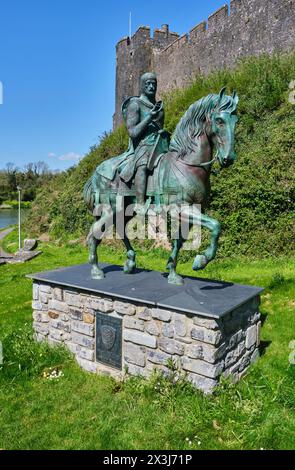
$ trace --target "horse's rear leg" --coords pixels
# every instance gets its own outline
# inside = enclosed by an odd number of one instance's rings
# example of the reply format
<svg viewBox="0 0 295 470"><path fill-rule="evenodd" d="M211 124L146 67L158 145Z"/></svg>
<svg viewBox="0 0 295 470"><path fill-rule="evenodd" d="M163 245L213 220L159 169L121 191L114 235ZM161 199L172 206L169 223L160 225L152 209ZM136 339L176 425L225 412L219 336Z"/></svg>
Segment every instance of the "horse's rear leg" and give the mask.
<svg viewBox="0 0 295 470"><path fill-rule="evenodd" d="M97 249L101 241L96 239L90 231L87 242L88 242L89 252L89 262L92 266L91 271L91 275L92 279L102 279L105 277L103 271L99 268L98 263Z"/></svg>
<svg viewBox="0 0 295 470"><path fill-rule="evenodd" d="M124 273L126 274L130 274L135 270L136 266L136 254L126 234L123 240L123 241L127 250L127 260L125 261L124 268Z"/></svg>
<svg viewBox="0 0 295 470"><path fill-rule="evenodd" d="M113 213L107 212L102 214L101 218L95 222L92 226L87 240L89 249L89 263L92 265L91 274L92 279L103 279L105 276L103 271L99 268L98 261L97 249L101 242L104 234L109 227L113 224Z"/></svg>
<svg viewBox="0 0 295 470"><path fill-rule="evenodd" d="M134 217L132 216L127 216L123 213L122 217L125 217L124 220L123 224L118 224L117 229L117 231L125 246L127 251L127 259L125 262L124 267L123 269L125 274L130 274L135 270L136 266L136 253L133 248L127 235L126 230L126 226L129 221Z"/></svg>
<svg viewBox="0 0 295 470"><path fill-rule="evenodd" d="M169 271L168 282L169 283L177 285L183 285L184 283L183 279L180 275L176 273L177 260L179 252L183 244L183 240L181 236L181 234L179 234L178 238L173 240L173 248L167 264L166 269Z"/></svg>

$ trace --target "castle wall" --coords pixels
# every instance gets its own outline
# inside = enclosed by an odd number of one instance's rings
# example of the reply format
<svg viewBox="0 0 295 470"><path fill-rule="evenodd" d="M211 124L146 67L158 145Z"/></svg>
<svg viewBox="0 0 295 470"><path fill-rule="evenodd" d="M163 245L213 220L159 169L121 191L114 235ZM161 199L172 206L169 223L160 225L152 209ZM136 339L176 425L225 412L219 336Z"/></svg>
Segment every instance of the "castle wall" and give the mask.
<svg viewBox="0 0 295 470"><path fill-rule="evenodd" d="M140 28L130 40L126 38L117 45L116 106L114 118L114 129L122 122L120 114L121 103L125 97L138 93L138 83L140 75L145 72L153 70L157 73L159 96L175 87L183 87L187 85L199 74L207 74L215 70L234 66L240 57L257 56L263 53L271 53L275 51L291 51L295 46L295 0L231 0L230 11L227 5L221 8L210 16L207 21L196 26L187 34L179 37L174 33L170 33L167 24L154 32L154 36L150 37L150 28Z"/></svg>

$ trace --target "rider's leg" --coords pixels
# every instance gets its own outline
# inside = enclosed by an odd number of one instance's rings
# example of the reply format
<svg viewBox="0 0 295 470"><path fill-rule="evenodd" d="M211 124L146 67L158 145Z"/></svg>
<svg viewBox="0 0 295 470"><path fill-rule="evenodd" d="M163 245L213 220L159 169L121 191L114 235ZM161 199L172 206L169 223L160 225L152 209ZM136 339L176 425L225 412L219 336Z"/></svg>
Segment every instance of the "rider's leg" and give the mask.
<svg viewBox="0 0 295 470"><path fill-rule="evenodd" d="M147 170L145 165L140 165L137 169L135 177L135 184L136 194L137 204L145 204L146 187L147 179Z"/></svg>

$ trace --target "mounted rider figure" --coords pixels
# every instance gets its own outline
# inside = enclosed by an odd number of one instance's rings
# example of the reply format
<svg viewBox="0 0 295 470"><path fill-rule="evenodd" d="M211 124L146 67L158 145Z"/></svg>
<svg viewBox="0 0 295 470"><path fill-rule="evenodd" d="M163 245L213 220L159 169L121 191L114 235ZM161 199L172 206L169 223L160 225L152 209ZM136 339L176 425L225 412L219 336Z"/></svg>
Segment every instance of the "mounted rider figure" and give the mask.
<svg viewBox="0 0 295 470"><path fill-rule="evenodd" d="M159 160L160 155L168 152L170 140L168 132L163 130L164 120L164 110L162 101L156 102L157 80L155 73L144 73L140 79L140 96L129 97L124 102L122 106L122 113L127 129L129 137L129 146L127 151L123 154L113 159L113 164L110 166L110 161L103 162L96 170L99 174L113 181L117 172L126 184L134 182L136 196L136 202L135 211L141 214L145 213L147 209L146 198L146 192L148 172L152 172Z"/></svg>

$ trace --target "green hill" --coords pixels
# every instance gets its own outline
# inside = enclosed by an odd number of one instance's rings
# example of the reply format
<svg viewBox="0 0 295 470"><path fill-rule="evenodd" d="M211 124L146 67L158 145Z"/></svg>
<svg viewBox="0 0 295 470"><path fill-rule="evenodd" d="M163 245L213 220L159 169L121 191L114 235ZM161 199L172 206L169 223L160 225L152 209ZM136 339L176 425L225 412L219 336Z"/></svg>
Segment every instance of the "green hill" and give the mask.
<svg viewBox="0 0 295 470"><path fill-rule="evenodd" d="M198 77L190 87L172 92L164 97L166 109L166 128L172 133L180 118L192 102L212 92L217 93L225 84L228 88L228 94L237 89L240 100L238 111L239 115L236 137L237 162L231 168L223 170L212 176L212 200L209 212L222 223L223 229L220 246L219 255L239 254L259 256L290 254L294 244L295 186L295 104L289 103L289 83L295 79L295 53L287 55L264 56L243 61L234 69L214 73L207 77ZM97 146L93 147L77 167L73 168L45 186L39 191L33 206L28 228L32 234L37 235L43 232L49 232L53 238L73 238L86 236L91 220L84 203L82 193L84 184L100 161L119 154L127 147L127 134L123 127L113 132L104 135Z"/></svg>

